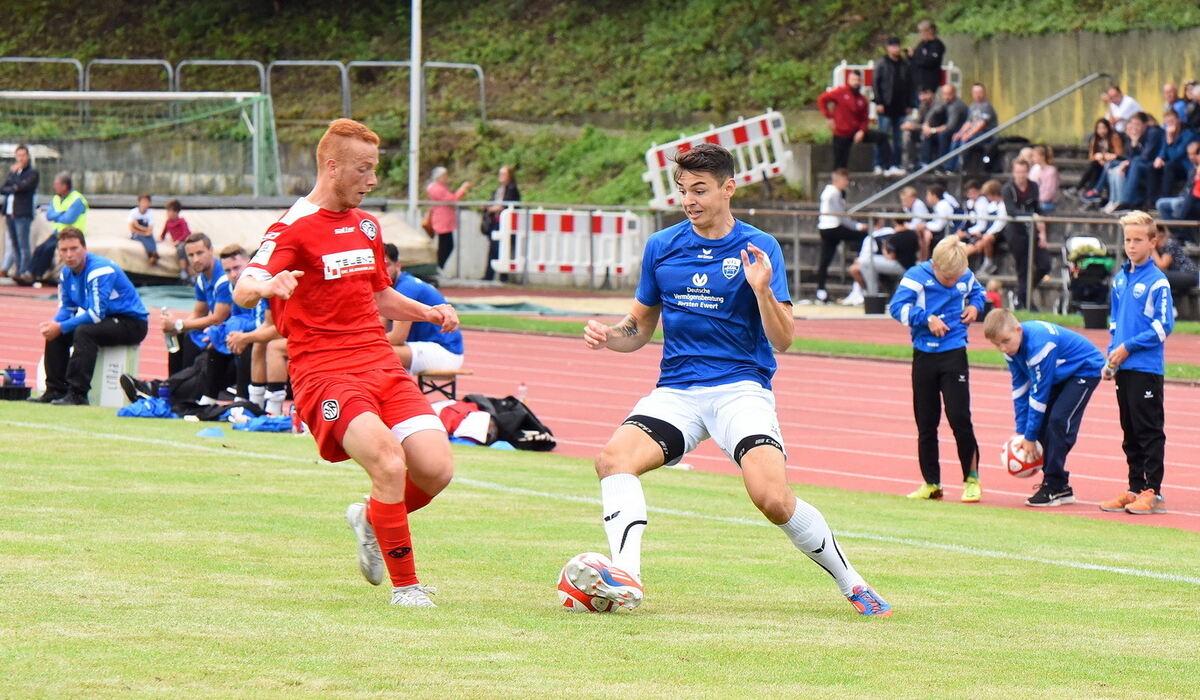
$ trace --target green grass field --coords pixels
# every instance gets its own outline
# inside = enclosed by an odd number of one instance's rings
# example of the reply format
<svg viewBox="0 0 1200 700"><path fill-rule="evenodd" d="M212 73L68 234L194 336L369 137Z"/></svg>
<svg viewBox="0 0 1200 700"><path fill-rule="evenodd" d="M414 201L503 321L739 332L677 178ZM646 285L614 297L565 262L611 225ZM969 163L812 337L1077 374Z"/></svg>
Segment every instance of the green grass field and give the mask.
<svg viewBox="0 0 1200 700"><path fill-rule="evenodd" d="M594 475L586 459L456 447L457 481L412 521L422 581L439 587L437 610L387 606L387 591L362 582L342 512L368 485L356 466L318 463L310 438L233 432L221 439L196 437L197 423L114 418L111 410L0 404L0 695L7 697L534 697L1195 697L1195 651L1199 646L1200 540L1194 533L1070 517L807 487L796 491L822 509L855 564L896 608L893 619L858 618L827 577L757 515L736 478L663 469L644 480L652 514L644 554L648 601L633 613L576 616L559 608L553 588L559 567L575 552L605 549Z"/></svg>

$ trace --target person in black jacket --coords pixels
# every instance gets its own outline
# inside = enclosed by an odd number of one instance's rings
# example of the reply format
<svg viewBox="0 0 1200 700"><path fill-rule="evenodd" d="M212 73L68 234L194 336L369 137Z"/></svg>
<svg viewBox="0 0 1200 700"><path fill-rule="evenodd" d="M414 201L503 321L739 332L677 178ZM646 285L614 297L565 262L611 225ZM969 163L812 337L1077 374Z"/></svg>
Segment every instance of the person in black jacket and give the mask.
<svg viewBox="0 0 1200 700"><path fill-rule="evenodd" d="M936 92L941 84L941 68L946 50L944 43L937 37L936 25L932 20L924 19L917 26L921 41L911 50L909 62L911 69L914 93L918 93L925 88Z"/></svg>
<svg viewBox="0 0 1200 700"><path fill-rule="evenodd" d="M1012 164L1012 179L1002 187L1002 196L1007 216L1028 217L1039 213L1039 192L1037 183L1029 178L1030 165L1027 161L1019 159ZM1014 260L1017 276L1017 308L1036 310L1026 297L1029 260L1030 233L1025 223L1011 220L1005 227L1004 236ZM1045 224L1039 220L1036 224L1037 236L1033 254L1034 267L1031 288L1036 289L1037 285L1048 273L1051 266L1047 245Z"/></svg>
<svg viewBox="0 0 1200 700"><path fill-rule="evenodd" d="M905 173L900 166L903 153L901 125L914 104L914 91L908 62L902 52L899 39L891 36L887 41L886 49L887 53L876 62L873 73L873 87L879 130L889 136L891 145L891 163L883 162L884 152L877 146L875 156L875 174L901 175Z"/></svg>
<svg viewBox="0 0 1200 700"><path fill-rule="evenodd" d="M0 188L0 195L4 195L3 204L8 234L6 251L0 275L7 275L11 266L16 265L14 276L27 273L31 255L31 241L30 234L34 211L33 199L39 183L39 174L32 164L29 148L22 144L15 149L15 162L10 168L6 181Z"/></svg>
<svg viewBox="0 0 1200 700"><path fill-rule="evenodd" d="M500 213L511 203L520 201L521 197L512 167L505 165L500 168L498 175L499 182L493 197L493 204L484 209L481 225L481 232L489 238L489 250L488 259L483 280L488 281L495 279L495 271L490 263L498 258L500 246L499 242L491 237L493 232L499 229L500 221ZM501 274L499 278L501 282L507 282L507 275Z"/></svg>

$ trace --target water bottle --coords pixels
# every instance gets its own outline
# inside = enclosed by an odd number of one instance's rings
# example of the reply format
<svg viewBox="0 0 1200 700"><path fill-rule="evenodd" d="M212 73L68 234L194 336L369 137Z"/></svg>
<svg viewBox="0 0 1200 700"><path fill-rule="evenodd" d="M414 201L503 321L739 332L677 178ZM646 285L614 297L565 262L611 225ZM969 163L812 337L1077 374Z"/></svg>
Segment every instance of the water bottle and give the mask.
<svg viewBox="0 0 1200 700"><path fill-rule="evenodd" d="M164 340L168 353L174 354L180 351L180 342L177 334L173 332L164 332ZM164 315L168 314L168 308L164 306L161 310Z"/></svg>
<svg viewBox="0 0 1200 700"><path fill-rule="evenodd" d="M522 380L518 385L515 391L514 397L522 403L525 403L528 392L528 387Z"/></svg>

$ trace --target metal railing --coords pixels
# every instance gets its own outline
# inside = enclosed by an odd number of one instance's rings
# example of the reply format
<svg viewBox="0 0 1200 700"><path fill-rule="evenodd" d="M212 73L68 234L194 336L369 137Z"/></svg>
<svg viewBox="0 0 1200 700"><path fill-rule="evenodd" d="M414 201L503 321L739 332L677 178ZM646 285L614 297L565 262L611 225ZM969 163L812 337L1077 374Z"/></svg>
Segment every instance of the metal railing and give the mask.
<svg viewBox="0 0 1200 700"><path fill-rule="evenodd" d="M99 58L91 60L87 63L84 72L83 91L91 91L91 76L92 68L97 65L145 65L162 67L166 75L166 90L170 91L174 83L174 71L171 63L161 59L120 59Z"/></svg>
<svg viewBox="0 0 1200 700"><path fill-rule="evenodd" d="M972 149L980 146L993 136L1036 113L1090 83L1102 78L1112 78L1108 73L1095 72L1042 100L1013 117L953 149L925 166L893 183L873 195L851 207L849 212L857 212L892 193L924 174L933 170L942 164Z"/></svg>
<svg viewBox="0 0 1200 700"><path fill-rule="evenodd" d="M0 63L33 64L65 64L75 66L77 74L77 89L82 92L85 88L85 70L83 65L79 60L72 58L36 57L0 57Z"/></svg>
<svg viewBox="0 0 1200 700"><path fill-rule="evenodd" d="M182 79L183 69L188 66L245 66L255 68L259 78L259 92L269 95L269 87L266 68L262 63L256 60L242 59L186 59L176 63L173 90L182 92Z"/></svg>
<svg viewBox="0 0 1200 700"><path fill-rule="evenodd" d="M342 110L344 118L350 118L352 113L349 90L349 75L347 67L341 61L331 60L277 60L269 63L266 68L266 90L269 95L271 91L271 74L273 69L282 66L315 66L334 67L339 71L342 101Z"/></svg>

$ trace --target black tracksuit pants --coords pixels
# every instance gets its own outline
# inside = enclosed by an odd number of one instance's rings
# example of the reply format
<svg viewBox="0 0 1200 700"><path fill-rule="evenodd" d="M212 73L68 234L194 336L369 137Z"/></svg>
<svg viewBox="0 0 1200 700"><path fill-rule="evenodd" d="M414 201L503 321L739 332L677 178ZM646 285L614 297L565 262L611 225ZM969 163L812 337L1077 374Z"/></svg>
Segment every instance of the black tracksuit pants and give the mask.
<svg viewBox="0 0 1200 700"><path fill-rule="evenodd" d="M1160 495L1164 471L1165 442L1163 392L1163 375L1133 370L1119 370L1116 374L1116 392L1120 421L1124 436L1122 447L1126 456L1129 473L1129 491L1139 493L1147 488L1152 489Z"/></svg>
<svg viewBox="0 0 1200 700"><path fill-rule="evenodd" d="M840 225L834 228L824 229L818 229L820 237L820 244L819 263L816 276L817 289L824 290L826 286L828 269L834 257L838 244L843 243L857 256L866 233L850 229Z"/></svg>
<svg viewBox="0 0 1200 700"><path fill-rule="evenodd" d="M914 349L912 371L913 408L918 430L918 455L920 468L924 481L931 484L941 484L939 456L938 431L944 401L946 415L955 437L964 480L978 469L978 445L973 429L970 410L969 371L966 347L937 353L930 353Z"/></svg>
<svg viewBox="0 0 1200 700"><path fill-rule="evenodd" d="M147 321L138 318L126 316L108 316L95 323L78 325L73 331L45 343L46 392L53 395L75 394L86 397L90 390L96 362L100 347L123 345L138 345L147 335Z"/></svg>

